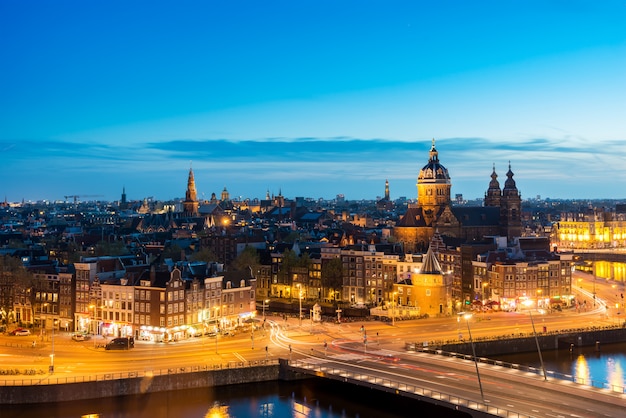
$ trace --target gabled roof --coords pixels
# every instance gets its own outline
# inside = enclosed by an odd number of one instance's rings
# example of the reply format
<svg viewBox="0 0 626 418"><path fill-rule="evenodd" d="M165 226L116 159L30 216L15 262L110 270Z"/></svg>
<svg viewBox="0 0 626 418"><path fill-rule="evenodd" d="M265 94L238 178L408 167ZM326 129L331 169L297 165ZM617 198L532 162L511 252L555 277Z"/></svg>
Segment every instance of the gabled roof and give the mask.
<svg viewBox="0 0 626 418"><path fill-rule="evenodd" d="M404 215L398 222L395 227L424 227L428 226L425 221L423 215L422 208L418 207L410 207Z"/></svg>

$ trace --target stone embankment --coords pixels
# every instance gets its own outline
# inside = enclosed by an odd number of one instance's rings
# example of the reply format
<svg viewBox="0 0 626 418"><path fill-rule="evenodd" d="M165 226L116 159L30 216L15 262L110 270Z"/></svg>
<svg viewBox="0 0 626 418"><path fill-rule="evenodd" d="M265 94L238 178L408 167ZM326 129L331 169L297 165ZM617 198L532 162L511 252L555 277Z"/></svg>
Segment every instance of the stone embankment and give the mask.
<svg viewBox="0 0 626 418"><path fill-rule="evenodd" d="M202 366L144 372L119 373L93 376L77 376L73 378L51 380L49 376L13 382L0 382L0 404L16 404L60 402L160 392L189 389L271 381L279 379L288 380L298 377L281 370L279 361L272 360L224 367L220 365L214 366Z"/></svg>
<svg viewBox="0 0 626 418"><path fill-rule="evenodd" d="M626 342L626 327L607 327L605 328L592 328L565 330L557 332L537 332L536 339L534 334L523 334L475 339L473 341L477 358L537 351L537 342L542 350L570 349L575 347L596 346L600 349L601 345ZM406 348L410 350L422 351L439 350L452 353L472 354L472 343L468 340L463 341L433 341L425 343L410 342L406 344Z"/></svg>

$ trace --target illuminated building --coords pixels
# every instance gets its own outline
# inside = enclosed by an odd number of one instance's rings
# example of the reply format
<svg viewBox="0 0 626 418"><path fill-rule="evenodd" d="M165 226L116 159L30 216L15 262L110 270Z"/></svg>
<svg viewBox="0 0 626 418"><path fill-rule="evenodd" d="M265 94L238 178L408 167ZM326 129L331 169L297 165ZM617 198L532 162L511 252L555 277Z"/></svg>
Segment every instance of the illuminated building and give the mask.
<svg viewBox="0 0 626 418"><path fill-rule="evenodd" d="M503 245L503 240L499 242L498 248L479 255L472 261L474 297L473 301L484 303L491 301L499 302L501 309L514 310L520 308L522 302L529 300L533 301L537 307L546 309L553 308L559 305L565 306L569 305L572 292L572 254L566 254L550 252L547 239L541 238L518 238L512 246ZM495 243L498 244L498 239L494 238Z"/></svg>
<svg viewBox="0 0 626 418"><path fill-rule="evenodd" d="M410 273L410 278L407 278L393 285L393 294L397 295L396 302L402 307L414 307L418 309L418 315L439 316L451 313L449 286L446 280L450 280L444 273L432 249L429 247L417 272Z"/></svg>
<svg viewBox="0 0 626 418"><path fill-rule="evenodd" d="M510 164L504 188L500 190L494 166L484 206L480 207L452 206L450 197L451 181L448 171L439 161L439 155L433 139L428 162L420 171L417 180L417 204L410 206L405 214L394 227L393 234L399 242L403 243L405 252L425 252L436 230L444 237L452 238L459 242L464 242L482 240L484 236L495 235L505 236L510 240L521 235L521 198L516 186Z"/></svg>
<svg viewBox="0 0 626 418"><path fill-rule="evenodd" d="M585 213L565 213L561 214L561 220L554 225L552 239L553 245L556 245L560 250L577 249L599 249L626 248L626 205L617 205L614 211L603 208L596 208Z"/></svg>

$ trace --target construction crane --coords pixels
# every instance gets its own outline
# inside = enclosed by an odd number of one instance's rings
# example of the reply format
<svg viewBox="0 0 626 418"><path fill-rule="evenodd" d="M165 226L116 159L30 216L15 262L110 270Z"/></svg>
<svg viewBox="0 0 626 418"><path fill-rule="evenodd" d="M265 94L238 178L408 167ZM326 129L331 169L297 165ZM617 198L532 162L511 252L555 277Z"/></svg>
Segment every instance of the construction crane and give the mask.
<svg viewBox="0 0 626 418"><path fill-rule="evenodd" d="M68 198L73 198L74 205L75 204L76 204L78 200L78 198L95 197L101 197L104 195L65 195L64 197L67 202Z"/></svg>

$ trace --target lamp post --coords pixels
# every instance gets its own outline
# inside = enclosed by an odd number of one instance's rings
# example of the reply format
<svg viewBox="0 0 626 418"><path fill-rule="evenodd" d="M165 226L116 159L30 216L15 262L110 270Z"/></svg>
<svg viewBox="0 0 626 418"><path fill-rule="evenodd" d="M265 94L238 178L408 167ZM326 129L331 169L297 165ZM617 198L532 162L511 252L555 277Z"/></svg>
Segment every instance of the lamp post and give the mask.
<svg viewBox="0 0 626 418"><path fill-rule="evenodd" d="M301 285L299 284L297 284L298 291L299 305L299 325L301 328L302 322L302 294Z"/></svg>
<svg viewBox="0 0 626 418"><path fill-rule="evenodd" d="M216 325L215 342L215 349L216 355L218 352L218 343L219 329L218 316L219 306L214 306L213 308L215 312L214 316Z"/></svg>
<svg viewBox="0 0 626 418"><path fill-rule="evenodd" d="M531 321L531 323L536 344L540 361L541 366L544 378L547 382L547 376L540 348L540 344L539 344L535 326L534 321L532 314L531 308L533 302L530 300L526 300L523 304L529 308L528 310Z"/></svg>
<svg viewBox="0 0 626 418"><path fill-rule="evenodd" d="M262 308L263 312L263 320L265 320L266 316L265 318L265 313L266 303L269 303L270 301L269 299L265 299L263 302ZM270 306L268 305L267 305L268 307Z"/></svg>
<svg viewBox="0 0 626 418"><path fill-rule="evenodd" d="M251 323L250 321L251 331L251 349L254 349L254 320L251 316Z"/></svg>
<svg viewBox="0 0 626 418"><path fill-rule="evenodd" d="M54 373L54 355L55 357L54 350L54 335L55 325L55 321L53 318L52 323L51 346L50 363L49 369L49 373L52 374Z"/></svg>
<svg viewBox="0 0 626 418"><path fill-rule="evenodd" d="M396 299L395 299L397 292L393 292L392 297L393 298L392 303L392 326L395 326L395 309Z"/></svg>
<svg viewBox="0 0 626 418"><path fill-rule="evenodd" d="M534 336L539 356L542 370L544 376L544 380L547 381L547 376L546 371L543 360L542 355L540 348L540 344L539 344L537 335L533 318L531 310L529 310L529 314L531 321Z"/></svg>
<svg viewBox="0 0 626 418"><path fill-rule="evenodd" d="M470 317L471 319L471 314L465 314L464 317L466 321L471 346L477 375L478 382L482 400L485 402L483 390L480 376L479 371L477 359L474 345L470 327L469 322Z"/></svg>
<svg viewBox="0 0 626 418"><path fill-rule="evenodd" d="M595 308L596 304L596 264L594 261L593 266L593 305Z"/></svg>

